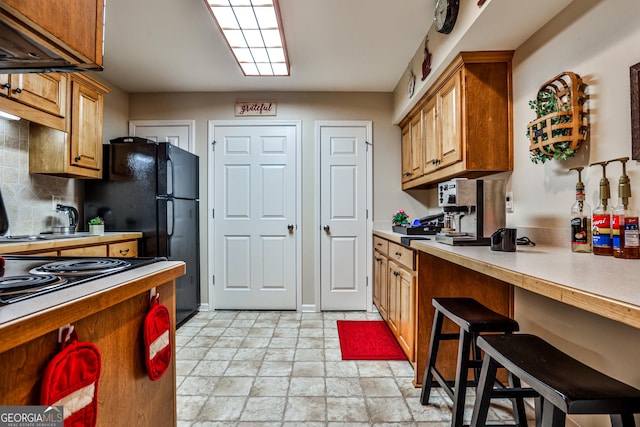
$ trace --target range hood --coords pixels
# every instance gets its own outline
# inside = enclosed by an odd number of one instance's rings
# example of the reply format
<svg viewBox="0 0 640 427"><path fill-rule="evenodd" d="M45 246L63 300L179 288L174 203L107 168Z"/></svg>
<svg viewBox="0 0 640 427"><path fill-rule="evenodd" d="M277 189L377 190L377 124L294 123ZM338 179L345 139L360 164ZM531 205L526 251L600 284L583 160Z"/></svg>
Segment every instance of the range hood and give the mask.
<svg viewBox="0 0 640 427"><path fill-rule="evenodd" d="M40 73L51 72L65 72L86 71L86 68L82 68L46 49L35 42L27 38L3 22L0 22L0 73L17 73L36 72Z"/></svg>

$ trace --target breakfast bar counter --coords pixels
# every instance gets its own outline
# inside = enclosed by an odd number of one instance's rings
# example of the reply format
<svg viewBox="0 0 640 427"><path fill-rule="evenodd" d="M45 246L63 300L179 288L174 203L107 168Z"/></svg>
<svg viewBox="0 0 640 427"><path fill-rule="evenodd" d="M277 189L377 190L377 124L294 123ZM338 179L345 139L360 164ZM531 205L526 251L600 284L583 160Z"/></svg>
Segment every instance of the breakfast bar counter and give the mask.
<svg viewBox="0 0 640 427"><path fill-rule="evenodd" d="M519 245L516 252L506 252L492 251L486 246L453 246L436 242L434 236L426 236L431 240L411 240L410 247L418 251L429 254L452 263L497 279L518 287L622 323L640 329L640 296L638 276L640 261L620 259L586 253L574 253L567 247ZM374 230L374 234L400 244L402 235L385 230Z"/></svg>

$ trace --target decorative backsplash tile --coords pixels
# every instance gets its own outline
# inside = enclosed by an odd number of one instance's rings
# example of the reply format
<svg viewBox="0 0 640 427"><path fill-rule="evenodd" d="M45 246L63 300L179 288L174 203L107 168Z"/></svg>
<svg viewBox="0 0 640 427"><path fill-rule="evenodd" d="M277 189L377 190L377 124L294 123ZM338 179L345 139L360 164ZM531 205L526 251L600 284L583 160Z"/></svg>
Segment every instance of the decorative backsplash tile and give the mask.
<svg viewBox="0 0 640 427"><path fill-rule="evenodd" d="M14 121L0 119L0 188L10 224L10 235L33 234L51 230L53 225L63 225L62 221L67 220L63 214L55 212L55 203L59 203L79 207L80 199L80 183L73 179L43 175L29 174L29 122L24 120Z"/></svg>

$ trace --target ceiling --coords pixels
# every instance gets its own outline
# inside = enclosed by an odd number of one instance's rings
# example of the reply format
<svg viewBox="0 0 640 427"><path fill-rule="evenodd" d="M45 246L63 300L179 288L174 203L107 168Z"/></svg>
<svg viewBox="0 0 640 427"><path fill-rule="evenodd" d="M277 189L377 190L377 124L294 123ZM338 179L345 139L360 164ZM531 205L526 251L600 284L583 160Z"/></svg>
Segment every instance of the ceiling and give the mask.
<svg viewBox="0 0 640 427"><path fill-rule="evenodd" d="M106 0L104 69L102 77L129 93L151 92L290 91L358 91L391 92L407 69L408 63L422 43L432 23L435 0L279 0L291 71L290 77L245 77L229 51L203 0Z"/></svg>

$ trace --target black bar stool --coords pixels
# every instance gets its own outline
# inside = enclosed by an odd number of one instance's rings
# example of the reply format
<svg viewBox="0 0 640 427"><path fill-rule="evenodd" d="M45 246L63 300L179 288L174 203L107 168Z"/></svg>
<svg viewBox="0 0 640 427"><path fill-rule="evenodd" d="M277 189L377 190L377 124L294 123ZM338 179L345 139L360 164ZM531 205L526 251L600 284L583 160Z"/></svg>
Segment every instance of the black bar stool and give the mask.
<svg viewBox="0 0 640 427"><path fill-rule="evenodd" d="M435 313L429 349L427 366L425 370L420 401L424 405L428 404L431 388L441 386L453 401L452 416L452 427L461 427L463 423L466 389L477 385L482 362L480 352L476 344L476 338L482 333L501 333L508 334L519 330L519 325L515 320L493 311L471 298L435 298L431 301L435 308ZM454 381L445 379L436 367L437 355L440 343L447 340L459 340L456 370L456 377ZM514 410L515 425L526 427L526 418L523 400L519 398L512 401ZM442 332L443 322L445 316L452 321L460 328L459 334ZM509 378L514 386L520 386L519 378ZM473 381L468 381L469 369L474 371Z"/></svg>
<svg viewBox="0 0 640 427"><path fill-rule="evenodd" d="M490 398L495 394L492 385L495 380L496 370L500 365L531 386L532 390L538 393L542 401L541 407L536 401L536 425L547 427L565 427L566 414L609 414L613 427L635 427L634 413L640 413L640 390L614 379L580 362L538 337L527 334L515 334L511 335L489 335L478 338L477 344L485 353L471 424L472 427L485 425ZM526 389L507 389L501 391L511 398L526 391Z"/></svg>

